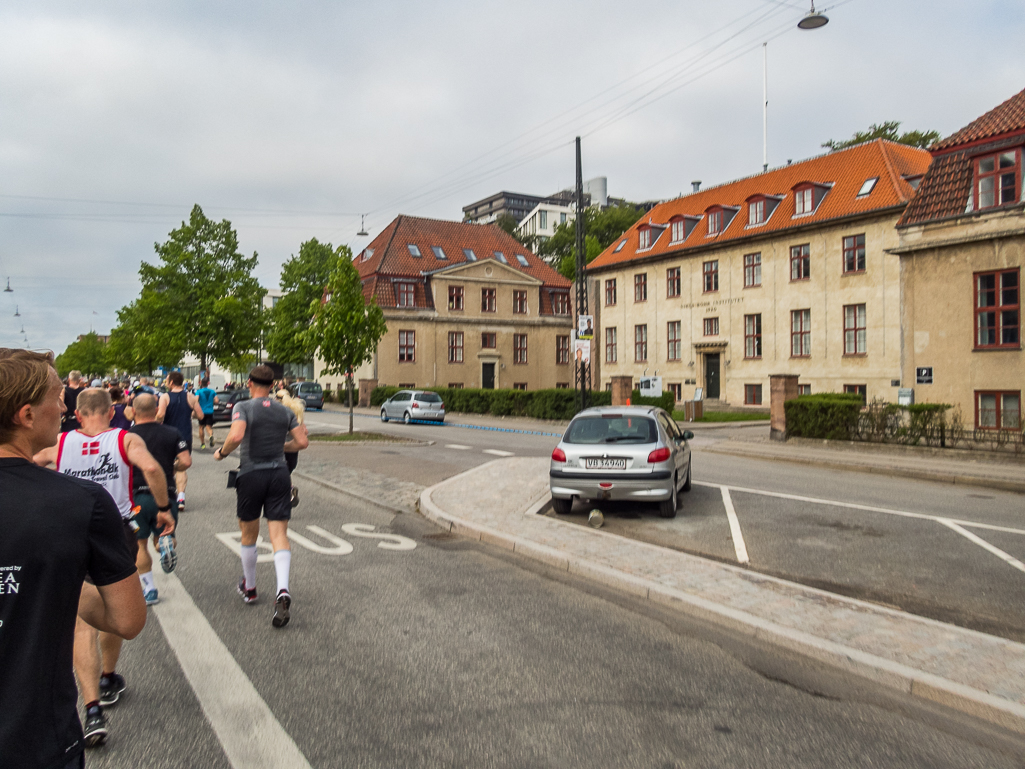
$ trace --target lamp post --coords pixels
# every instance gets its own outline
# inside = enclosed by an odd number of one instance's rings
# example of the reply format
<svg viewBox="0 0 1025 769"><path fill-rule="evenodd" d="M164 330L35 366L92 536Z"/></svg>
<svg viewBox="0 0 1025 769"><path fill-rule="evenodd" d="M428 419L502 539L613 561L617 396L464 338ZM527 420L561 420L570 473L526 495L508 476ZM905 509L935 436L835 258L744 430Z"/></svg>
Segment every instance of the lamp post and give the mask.
<svg viewBox="0 0 1025 769"><path fill-rule="evenodd" d="M576 151L576 214L575 225L576 247L576 303L575 326L578 330L580 326L579 320L580 316L589 314L587 288L585 276L586 261L585 248L585 229L580 137L578 136L575 143ZM578 391L578 399L580 410L587 409L589 401L589 363L581 358L576 364L576 383Z"/></svg>

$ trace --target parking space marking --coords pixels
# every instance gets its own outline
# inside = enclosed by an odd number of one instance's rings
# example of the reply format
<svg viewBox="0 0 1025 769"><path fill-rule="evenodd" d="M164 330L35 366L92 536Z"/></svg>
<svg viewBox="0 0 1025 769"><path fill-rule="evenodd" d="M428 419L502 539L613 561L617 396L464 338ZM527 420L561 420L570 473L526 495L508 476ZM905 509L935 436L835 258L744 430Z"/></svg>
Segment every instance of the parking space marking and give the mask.
<svg viewBox="0 0 1025 769"><path fill-rule="evenodd" d="M740 527L739 521L736 514L732 501L729 490L727 486L721 486L720 489L728 520L738 562L742 564L749 564L749 557Z"/></svg>
<svg viewBox="0 0 1025 769"><path fill-rule="evenodd" d="M1018 570L1025 572L1025 564L1014 558L1004 551L987 542L971 532L968 531L950 519L938 518L938 521L964 537L975 544L985 549Z"/></svg>
<svg viewBox="0 0 1025 769"><path fill-rule="evenodd" d="M486 453L500 457L510 457L515 455L511 452L493 449L484 449L482 453Z"/></svg>
<svg viewBox="0 0 1025 769"><path fill-rule="evenodd" d="M446 444L445 448L457 450L468 450L472 447L466 445L456 444Z"/></svg>

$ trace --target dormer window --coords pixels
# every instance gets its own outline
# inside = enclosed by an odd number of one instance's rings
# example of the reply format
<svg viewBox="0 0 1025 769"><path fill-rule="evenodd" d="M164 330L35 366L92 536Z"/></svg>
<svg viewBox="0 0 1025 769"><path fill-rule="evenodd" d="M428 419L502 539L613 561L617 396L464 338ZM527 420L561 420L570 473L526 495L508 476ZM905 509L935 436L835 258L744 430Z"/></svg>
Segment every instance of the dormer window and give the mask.
<svg viewBox="0 0 1025 769"><path fill-rule="evenodd" d="M643 227L638 230L638 250L643 250L651 248L651 227Z"/></svg>
<svg viewBox="0 0 1025 769"><path fill-rule="evenodd" d="M764 223L766 218L765 203L765 199L761 198L752 201L748 203L749 219L748 225L756 225Z"/></svg>
<svg viewBox="0 0 1025 769"><path fill-rule="evenodd" d="M831 188L830 184L805 182L793 187L795 198L795 216L809 215L815 212L827 193Z"/></svg>
<svg viewBox="0 0 1025 769"><path fill-rule="evenodd" d="M866 180L865 181L857 193L857 197L863 197L869 195L873 190L878 180L878 177L873 177Z"/></svg>
<svg viewBox="0 0 1025 769"><path fill-rule="evenodd" d="M720 233L723 229L723 209L716 209L708 212L707 215L707 235L715 235Z"/></svg>
<svg viewBox="0 0 1025 769"><path fill-rule="evenodd" d="M674 216L670 221L671 233L671 243L679 243L687 239L702 217L683 215Z"/></svg>
<svg viewBox="0 0 1025 769"><path fill-rule="evenodd" d="M976 210L1013 203L1019 199L1019 184L1020 150L1015 149L998 153L977 159L975 166L976 186Z"/></svg>
<svg viewBox="0 0 1025 769"><path fill-rule="evenodd" d="M407 248L412 257L421 258L421 253L418 247L414 244L407 244Z"/></svg>

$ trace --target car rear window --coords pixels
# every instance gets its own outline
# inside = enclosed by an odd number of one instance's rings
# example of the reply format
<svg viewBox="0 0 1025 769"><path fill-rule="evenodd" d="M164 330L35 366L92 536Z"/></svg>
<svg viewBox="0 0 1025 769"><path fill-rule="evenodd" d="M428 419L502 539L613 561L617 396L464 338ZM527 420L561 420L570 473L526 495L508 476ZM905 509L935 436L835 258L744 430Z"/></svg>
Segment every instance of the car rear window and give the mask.
<svg viewBox="0 0 1025 769"><path fill-rule="evenodd" d="M593 417L580 417L572 422L563 440L567 443L576 444L607 444L611 443L630 444L656 443L658 436L657 427L655 421L647 417L627 416L605 417L595 416Z"/></svg>
<svg viewBox="0 0 1025 769"><path fill-rule="evenodd" d="M304 383L300 385L300 390L305 393L313 393L318 394L323 392L322 388L319 384L315 383Z"/></svg>
<svg viewBox="0 0 1025 769"><path fill-rule="evenodd" d="M428 403L437 403L442 402L442 398L437 393L429 392L425 392L416 394L416 399Z"/></svg>

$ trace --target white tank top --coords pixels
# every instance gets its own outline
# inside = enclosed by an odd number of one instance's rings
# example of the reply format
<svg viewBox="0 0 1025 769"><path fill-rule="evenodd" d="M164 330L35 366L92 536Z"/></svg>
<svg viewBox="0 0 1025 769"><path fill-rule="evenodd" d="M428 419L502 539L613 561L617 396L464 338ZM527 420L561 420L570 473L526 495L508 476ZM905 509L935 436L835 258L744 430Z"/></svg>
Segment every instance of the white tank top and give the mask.
<svg viewBox="0 0 1025 769"><path fill-rule="evenodd" d="M113 498L123 519L131 518L134 505L132 493L132 466L128 459L125 448L126 431L115 427L94 436L89 436L78 430L61 433L56 464L58 472L93 481L103 486Z"/></svg>

